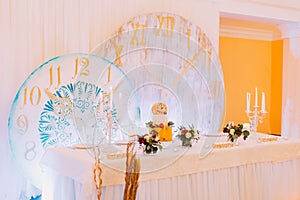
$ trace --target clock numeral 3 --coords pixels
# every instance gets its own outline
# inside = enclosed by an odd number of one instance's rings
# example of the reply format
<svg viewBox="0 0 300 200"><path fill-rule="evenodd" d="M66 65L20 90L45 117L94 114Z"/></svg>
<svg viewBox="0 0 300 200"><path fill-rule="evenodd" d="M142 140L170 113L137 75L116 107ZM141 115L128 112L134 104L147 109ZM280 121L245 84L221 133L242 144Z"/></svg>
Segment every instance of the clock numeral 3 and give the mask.
<svg viewBox="0 0 300 200"><path fill-rule="evenodd" d="M17 124L19 128L19 133L21 134L25 134L27 132L28 126L28 118L24 115L20 115L17 119Z"/></svg>
<svg viewBox="0 0 300 200"><path fill-rule="evenodd" d="M35 142L31 141L30 141L26 143L25 146L26 151L25 151L24 155L26 160L31 161L35 159L36 155L35 146L36 148Z"/></svg>

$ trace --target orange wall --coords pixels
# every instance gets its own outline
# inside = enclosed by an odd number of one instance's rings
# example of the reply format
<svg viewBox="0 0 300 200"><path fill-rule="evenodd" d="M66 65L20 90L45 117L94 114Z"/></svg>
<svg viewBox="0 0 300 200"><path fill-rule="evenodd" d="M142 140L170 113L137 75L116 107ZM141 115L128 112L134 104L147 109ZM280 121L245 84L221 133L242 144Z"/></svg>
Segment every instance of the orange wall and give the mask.
<svg viewBox="0 0 300 200"><path fill-rule="evenodd" d="M261 105L261 92L264 91L266 96L266 109L268 113L262 124L258 124L258 131L268 133L280 133L281 129L281 107L282 59L282 51L283 41L277 41L273 42L257 40L235 38L225 37L220 37L219 54L224 74L226 96L225 109L225 119L224 124L229 121L233 121L237 123L241 123L249 121L245 113L246 105L246 92L251 92L251 109L254 103L255 93L255 87L258 87L258 104Z"/></svg>
<svg viewBox="0 0 300 200"><path fill-rule="evenodd" d="M282 87L283 67L282 69L283 63L283 40L279 40L277 41L273 41L272 44L272 66L271 95L271 102L272 100L270 111L270 124L272 133L280 134L281 132L281 127L282 105Z"/></svg>

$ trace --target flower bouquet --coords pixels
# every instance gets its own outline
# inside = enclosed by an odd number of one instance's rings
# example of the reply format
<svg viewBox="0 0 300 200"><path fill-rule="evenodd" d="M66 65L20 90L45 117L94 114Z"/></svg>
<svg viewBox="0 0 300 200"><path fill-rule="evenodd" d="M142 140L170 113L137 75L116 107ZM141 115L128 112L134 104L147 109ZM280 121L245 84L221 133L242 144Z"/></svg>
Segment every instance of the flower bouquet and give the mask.
<svg viewBox="0 0 300 200"><path fill-rule="evenodd" d="M159 136L161 142L165 142L172 141L172 126L175 124L171 121L170 121L164 124L165 123L155 123L152 121L150 121L146 123L146 127L149 129L149 133L152 134L157 134L155 135Z"/></svg>
<svg viewBox="0 0 300 200"><path fill-rule="evenodd" d="M179 133L175 136L180 139L182 143L182 146L187 146L191 147L192 145L192 141L196 141L197 142L199 138L199 134L200 132L194 128L194 126L192 125L187 128L184 126L179 126L177 132Z"/></svg>
<svg viewBox="0 0 300 200"><path fill-rule="evenodd" d="M236 125L232 122L231 122L227 124L226 125L223 129L223 133L228 133L228 141L234 142L235 141L241 136L243 135L243 138L245 141L250 134L249 129L250 128L246 125L248 124L240 124Z"/></svg>
<svg viewBox="0 0 300 200"><path fill-rule="evenodd" d="M159 135L158 137L157 133L149 133L142 135L143 136L138 135L138 141L141 147L143 147L143 151L148 154L152 153L156 154L155 153L159 150L157 149L162 150L162 145L160 144Z"/></svg>

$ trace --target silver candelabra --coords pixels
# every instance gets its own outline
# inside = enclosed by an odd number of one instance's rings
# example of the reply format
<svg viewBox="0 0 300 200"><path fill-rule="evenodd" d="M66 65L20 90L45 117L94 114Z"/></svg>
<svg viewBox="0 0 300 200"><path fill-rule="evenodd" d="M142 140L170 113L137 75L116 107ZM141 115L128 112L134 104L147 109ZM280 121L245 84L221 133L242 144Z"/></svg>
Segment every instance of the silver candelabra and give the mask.
<svg viewBox="0 0 300 200"><path fill-rule="evenodd" d="M250 131L254 133L255 137L256 136L257 130L258 122L261 123L263 122L263 120L265 117L267 113L264 109L260 110L259 109L260 106L255 105L253 106L254 110L252 112L250 109L245 111L249 120L250 124Z"/></svg>

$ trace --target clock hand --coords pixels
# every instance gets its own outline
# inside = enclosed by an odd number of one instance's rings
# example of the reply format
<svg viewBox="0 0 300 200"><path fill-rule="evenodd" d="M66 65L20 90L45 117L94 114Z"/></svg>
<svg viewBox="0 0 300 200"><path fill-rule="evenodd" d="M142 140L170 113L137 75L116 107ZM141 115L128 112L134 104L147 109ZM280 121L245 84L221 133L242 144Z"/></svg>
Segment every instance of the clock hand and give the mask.
<svg viewBox="0 0 300 200"><path fill-rule="evenodd" d="M59 97L50 92L51 91L47 88L44 89L44 90L47 95L53 102L54 112L55 114L61 116L59 117L66 116L67 116L68 112L72 107L73 105L69 98L65 97Z"/></svg>

